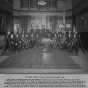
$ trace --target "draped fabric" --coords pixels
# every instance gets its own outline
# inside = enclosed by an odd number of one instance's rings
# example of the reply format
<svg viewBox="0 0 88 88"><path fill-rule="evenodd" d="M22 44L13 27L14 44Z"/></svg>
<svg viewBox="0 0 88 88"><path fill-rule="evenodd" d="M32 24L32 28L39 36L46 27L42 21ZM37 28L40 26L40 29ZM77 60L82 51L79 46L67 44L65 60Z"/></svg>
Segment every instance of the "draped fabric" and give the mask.
<svg viewBox="0 0 88 88"><path fill-rule="evenodd" d="M0 32L3 32L12 31L13 25L13 23L12 16L2 15L0 17Z"/></svg>

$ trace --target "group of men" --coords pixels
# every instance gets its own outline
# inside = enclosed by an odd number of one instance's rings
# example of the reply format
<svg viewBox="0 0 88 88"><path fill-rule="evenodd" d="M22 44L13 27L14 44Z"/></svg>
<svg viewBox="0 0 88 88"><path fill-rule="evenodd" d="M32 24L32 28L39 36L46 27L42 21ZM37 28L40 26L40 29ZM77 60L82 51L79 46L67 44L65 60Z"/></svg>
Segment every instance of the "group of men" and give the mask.
<svg viewBox="0 0 88 88"><path fill-rule="evenodd" d="M65 34L65 39L63 43L62 45L62 47L64 43L65 46L66 44L69 45L69 42L73 42L71 43L76 42L74 43L75 45L73 47L71 46L72 49L76 49L77 51L77 48L80 48L83 52L88 51L88 33L86 32L79 32L75 35L77 35L75 38L75 41L73 36L72 38L71 36L73 35L71 33L69 37L69 33L68 32L64 34L60 32L56 33L58 32L52 32L48 30L38 30L34 31L32 28L29 33L26 32L18 33L19 32L15 33L16 34L10 32L6 33L0 33L0 52L3 51L5 51L9 49L19 49L24 48L22 49L32 48L36 46L38 47L42 44L41 43L42 38L51 38L49 39L57 41L55 42L54 42L57 48L59 46L60 48L61 44L62 39L63 41L63 37ZM78 43L78 47L77 45Z"/></svg>

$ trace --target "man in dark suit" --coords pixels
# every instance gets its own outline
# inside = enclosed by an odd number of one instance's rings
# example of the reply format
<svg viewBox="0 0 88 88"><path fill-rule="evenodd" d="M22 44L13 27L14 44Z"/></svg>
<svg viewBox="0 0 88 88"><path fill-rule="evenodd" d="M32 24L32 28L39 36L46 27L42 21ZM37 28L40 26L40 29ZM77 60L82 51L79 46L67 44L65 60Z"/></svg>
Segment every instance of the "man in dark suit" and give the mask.
<svg viewBox="0 0 88 88"><path fill-rule="evenodd" d="M5 50L6 52L6 45L7 41L5 33L0 33L0 54L1 56L4 52Z"/></svg>

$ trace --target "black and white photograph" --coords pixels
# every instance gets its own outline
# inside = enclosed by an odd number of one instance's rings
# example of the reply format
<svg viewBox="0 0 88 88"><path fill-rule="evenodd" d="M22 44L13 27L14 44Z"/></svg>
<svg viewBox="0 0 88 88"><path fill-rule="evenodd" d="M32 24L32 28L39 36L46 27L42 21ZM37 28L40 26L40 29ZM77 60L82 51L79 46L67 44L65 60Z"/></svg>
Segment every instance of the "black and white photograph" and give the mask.
<svg viewBox="0 0 88 88"><path fill-rule="evenodd" d="M88 73L88 0L0 0L0 73L71 73L71 74L75 73L79 74L84 73Z"/></svg>

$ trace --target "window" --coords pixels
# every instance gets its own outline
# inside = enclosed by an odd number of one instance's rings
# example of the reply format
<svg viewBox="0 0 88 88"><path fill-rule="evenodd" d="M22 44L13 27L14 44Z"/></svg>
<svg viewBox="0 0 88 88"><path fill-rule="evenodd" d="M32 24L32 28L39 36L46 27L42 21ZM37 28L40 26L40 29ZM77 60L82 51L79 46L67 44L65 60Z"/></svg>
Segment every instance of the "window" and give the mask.
<svg viewBox="0 0 88 88"><path fill-rule="evenodd" d="M30 7L33 8L38 8L38 2L37 4L38 0L30 0Z"/></svg>
<svg viewBox="0 0 88 88"><path fill-rule="evenodd" d="M21 0L21 8L29 8L29 0Z"/></svg>

